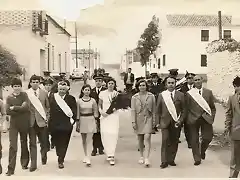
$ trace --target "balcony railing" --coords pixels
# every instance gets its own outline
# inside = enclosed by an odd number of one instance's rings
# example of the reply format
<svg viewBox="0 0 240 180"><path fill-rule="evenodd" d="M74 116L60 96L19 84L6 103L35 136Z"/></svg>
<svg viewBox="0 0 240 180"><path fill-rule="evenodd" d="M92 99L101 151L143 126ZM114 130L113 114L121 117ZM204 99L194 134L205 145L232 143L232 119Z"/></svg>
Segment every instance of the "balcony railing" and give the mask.
<svg viewBox="0 0 240 180"><path fill-rule="evenodd" d="M33 15L33 23L32 27L33 25L32 29L34 32L41 31L42 31L42 25L43 27L42 18L42 14L40 13L36 14L38 15Z"/></svg>

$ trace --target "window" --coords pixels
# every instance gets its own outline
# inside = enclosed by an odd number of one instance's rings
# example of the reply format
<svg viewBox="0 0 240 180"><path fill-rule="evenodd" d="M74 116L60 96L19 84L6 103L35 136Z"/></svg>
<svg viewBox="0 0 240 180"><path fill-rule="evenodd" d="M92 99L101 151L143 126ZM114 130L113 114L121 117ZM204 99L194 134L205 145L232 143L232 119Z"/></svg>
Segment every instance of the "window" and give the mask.
<svg viewBox="0 0 240 180"><path fill-rule="evenodd" d="M166 64L166 55L164 53L163 58L163 66L167 65Z"/></svg>
<svg viewBox="0 0 240 180"><path fill-rule="evenodd" d="M67 52L65 52L65 72L67 72Z"/></svg>
<svg viewBox="0 0 240 180"><path fill-rule="evenodd" d="M61 65L61 54L58 55L59 59L59 72L62 72Z"/></svg>
<svg viewBox="0 0 240 180"><path fill-rule="evenodd" d="M224 30L224 33L223 38L226 39L230 39L231 37L231 30Z"/></svg>
<svg viewBox="0 0 240 180"><path fill-rule="evenodd" d="M160 62L160 57L158 60L158 68L159 70L161 65Z"/></svg>
<svg viewBox="0 0 240 180"><path fill-rule="evenodd" d="M54 46L52 46L52 70L56 69L55 68L55 57Z"/></svg>
<svg viewBox="0 0 240 180"><path fill-rule="evenodd" d="M202 53L201 58L201 67L207 67L207 55L203 55Z"/></svg>
<svg viewBox="0 0 240 180"><path fill-rule="evenodd" d="M201 41L209 41L209 30L201 30Z"/></svg>
<svg viewBox="0 0 240 180"><path fill-rule="evenodd" d="M155 64L153 64L153 68L155 68Z"/></svg>

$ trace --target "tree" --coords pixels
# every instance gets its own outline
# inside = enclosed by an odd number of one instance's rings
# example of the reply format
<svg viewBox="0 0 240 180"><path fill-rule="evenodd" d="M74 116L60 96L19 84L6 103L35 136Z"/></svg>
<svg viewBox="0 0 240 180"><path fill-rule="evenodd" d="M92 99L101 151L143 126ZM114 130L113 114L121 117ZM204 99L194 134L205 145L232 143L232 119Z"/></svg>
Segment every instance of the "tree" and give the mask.
<svg viewBox="0 0 240 180"><path fill-rule="evenodd" d="M152 18L151 22L149 23L147 28L145 29L138 42L137 47L136 49L140 56L140 61L142 66L145 66L145 76L147 76L147 63L149 60L150 55L152 55L156 50L158 46L160 41L159 33L159 29L158 22L159 24L159 19L155 17L155 14Z"/></svg>
<svg viewBox="0 0 240 180"><path fill-rule="evenodd" d="M10 85L12 78L16 77L18 75L22 75L22 71L20 66L17 62L15 56L5 48L4 47L0 45L0 97L2 100L2 88L6 86Z"/></svg>

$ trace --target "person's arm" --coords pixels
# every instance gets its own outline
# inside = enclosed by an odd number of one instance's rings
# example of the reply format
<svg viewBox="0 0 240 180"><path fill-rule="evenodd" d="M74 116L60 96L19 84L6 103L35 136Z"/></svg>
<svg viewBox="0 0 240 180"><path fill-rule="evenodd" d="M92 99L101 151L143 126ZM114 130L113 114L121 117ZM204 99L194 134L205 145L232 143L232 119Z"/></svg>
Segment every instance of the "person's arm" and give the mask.
<svg viewBox="0 0 240 180"><path fill-rule="evenodd" d="M230 132L232 126L233 112L231 100L231 97L229 97L226 110L226 114L225 125L225 131Z"/></svg>
<svg viewBox="0 0 240 180"><path fill-rule="evenodd" d="M50 118L50 105L49 101L48 94L46 94L45 99L46 115L48 121Z"/></svg>
<svg viewBox="0 0 240 180"><path fill-rule="evenodd" d="M153 120L153 127L155 127L157 125L156 120L157 115L156 114L156 109L157 111L156 106L156 100L154 95L152 95L152 106Z"/></svg>
<svg viewBox="0 0 240 180"><path fill-rule="evenodd" d="M159 93L156 107L156 124L159 125L160 125L161 116L162 112L162 97L161 93Z"/></svg>
<svg viewBox="0 0 240 180"><path fill-rule="evenodd" d="M131 115L132 123L136 123L136 106L135 108L136 104L136 99L137 98L133 97L131 99Z"/></svg>
<svg viewBox="0 0 240 180"><path fill-rule="evenodd" d="M2 125L2 121L3 123L6 119L6 114L7 116L6 111L4 104L2 100L0 100L0 110L2 117L1 121L0 121Z"/></svg>
<svg viewBox="0 0 240 180"><path fill-rule="evenodd" d="M215 119L216 111L216 107L214 101L214 97L212 91L210 91L210 104L209 104L211 111L213 119L214 120Z"/></svg>
<svg viewBox="0 0 240 180"><path fill-rule="evenodd" d="M81 110L79 99L77 102L77 115L76 118L78 122L80 119L80 108Z"/></svg>
<svg viewBox="0 0 240 180"><path fill-rule="evenodd" d="M93 101L93 111L95 119L99 117L98 106L94 98Z"/></svg>
<svg viewBox="0 0 240 180"><path fill-rule="evenodd" d="M186 95L182 94L181 99L181 115L179 119L179 120L181 124L185 121L187 113L187 107L186 103L185 96Z"/></svg>
<svg viewBox="0 0 240 180"><path fill-rule="evenodd" d="M71 99L70 103L70 107L72 111L73 115L73 117L72 117L75 122L77 118L77 106L76 99L72 96L70 94Z"/></svg>
<svg viewBox="0 0 240 180"><path fill-rule="evenodd" d="M6 100L5 110L6 110L7 115L11 115L9 116L16 114L16 113L17 112L12 109L9 108L12 107L11 101L11 97L8 96Z"/></svg>
<svg viewBox="0 0 240 180"><path fill-rule="evenodd" d="M26 93L23 93L22 98L23 98L23 102L21 106L13 106L13 110L15 111L24 112L29 111L29 102L30 104L28 97Z"/></svg>

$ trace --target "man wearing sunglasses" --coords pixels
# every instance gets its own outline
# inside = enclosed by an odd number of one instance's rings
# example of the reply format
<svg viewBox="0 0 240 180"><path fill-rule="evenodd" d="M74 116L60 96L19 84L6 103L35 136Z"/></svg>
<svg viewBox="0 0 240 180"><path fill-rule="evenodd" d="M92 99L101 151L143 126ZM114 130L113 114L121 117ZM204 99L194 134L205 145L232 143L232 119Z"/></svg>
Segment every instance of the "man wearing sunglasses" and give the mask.
<svg viewBox="0 0 240 180"><path fill-rule="evenodd" d="M186 80L186 82L181 86L180 91L181 92L185 94L186 97L186 93L191 89L194 87L194 82L193 77L194 79L195 75L194 73L189 73L187 72L185 76ZM185 136L188 146L188 148L191 148L190 136L189 127L186 122L186 119L184 122L184 132ZM180 135L179 136L180 138Z"/></svg>

